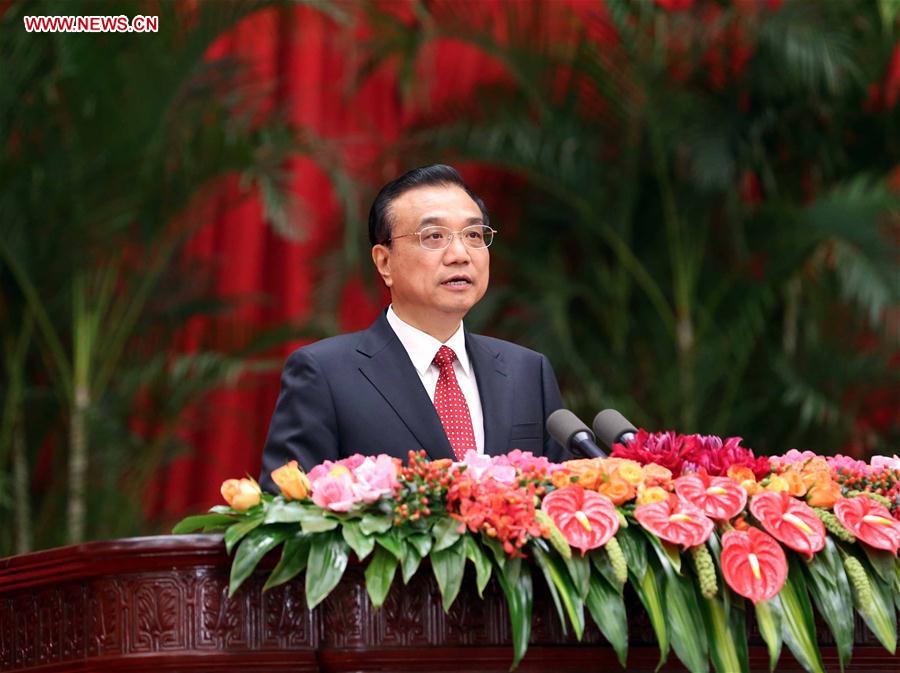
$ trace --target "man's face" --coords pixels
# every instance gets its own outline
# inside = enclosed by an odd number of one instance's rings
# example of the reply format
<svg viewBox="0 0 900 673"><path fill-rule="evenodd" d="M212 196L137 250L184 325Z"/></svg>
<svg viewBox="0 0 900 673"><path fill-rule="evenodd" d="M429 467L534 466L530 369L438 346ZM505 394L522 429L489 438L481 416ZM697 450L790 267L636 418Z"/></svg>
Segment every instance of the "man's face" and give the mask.
<svg viewBox="0 0 900 673"><path fill-rule="evenodd" d="M430 325L446 324L448 320L459 320L484 296L489 280L489 253L487 248L475 249L466 246L459 236L454 236L448 248L441 250L430 250L422 248L418 236L397 237L416 232L426 226L441 225L455 232L473 224L483 224L482 214L478 206L464 190L454 185L446 186L426 186L409 190L393 201L390 207L392 247L377 245L373 248L373 259L380 274L390 289L394 309L401 318L422 329Z"/></svg>

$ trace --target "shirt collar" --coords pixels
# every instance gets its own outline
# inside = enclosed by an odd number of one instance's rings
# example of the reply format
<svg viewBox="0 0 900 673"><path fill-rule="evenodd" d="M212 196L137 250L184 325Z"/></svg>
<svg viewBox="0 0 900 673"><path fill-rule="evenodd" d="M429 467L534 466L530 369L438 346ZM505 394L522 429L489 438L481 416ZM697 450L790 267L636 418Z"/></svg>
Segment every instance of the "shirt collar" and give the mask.
<svg viewBox="0 0 900 673"><path fill-rule="evenodd" d="M456 332L443 344L432 336L408 324L398 317L390 305L385 316L388 322L407 352L416 370L422 375L427 371L441 345L446 345L454 351L465 375L470 376L470 363L465 346L465 334L462 322Z"/></svg>

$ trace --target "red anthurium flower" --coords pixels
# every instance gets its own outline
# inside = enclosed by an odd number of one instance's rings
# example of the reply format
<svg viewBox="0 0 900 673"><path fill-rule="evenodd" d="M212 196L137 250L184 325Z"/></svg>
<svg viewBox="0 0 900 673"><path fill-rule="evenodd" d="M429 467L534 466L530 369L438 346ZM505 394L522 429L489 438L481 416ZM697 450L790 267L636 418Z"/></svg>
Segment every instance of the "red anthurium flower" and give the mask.
<svg viewBox="0 0 900 673"><path fill-rule="evenodd" d="M702 510L709 518L726 520L731 519L743 510L746 504L747 496L747 491L733 480L727 477L710 477L705 472L683 476L674 481L675 490L679 497Z"/></svg>
<svg viewBox="0 0 900 673"><path fill-rule="evenodd" d="M781 590L787 575L787 563L783 549L773 538L758 529L751 527L744 531L732 530L725 533L722 538L721 568L724 579L734 591L756 603L773 597Z"/></svg>
<svg viewBox="0 0 900 673"><path fill-rule="evenodd" d="M810 557L824 547L825 529L821 521L807 504L791 496L786 492L767 492L755 495L751 501L750 510L754 517L762 524L766 531L792 549Z"/></svg>
<svg viewBox="0 0 900 673"><path fill-rule="evenodd" d="M713 522L698 508L688 502L681 500L673 494L667 500L636 506L634 513L635 517L643 527L660 538L672 543L681 544L686 548L705 543L714 528Z"/></svg>
<svg viewBox="0 0 900 673"><path fill-rule="evenodd" d="M841 524L850 531L858 538L873 547L890 551L896 555L900 544L900 522L894 519L888 509L880 503L867 496L861 495L853 498L844 498L836 502L834 506L834 512Z"/></svg>
<svg viewBox="0 0 900 673"><path fill-rule="evenodd" d="M543 499L541 509L547 513L562 533L569 545L581 550L583 556L587 550L603 546L619 529L619 517L615 505L606 497L596 492L585 490L582 486L573 485L555 490Z"/></svg>

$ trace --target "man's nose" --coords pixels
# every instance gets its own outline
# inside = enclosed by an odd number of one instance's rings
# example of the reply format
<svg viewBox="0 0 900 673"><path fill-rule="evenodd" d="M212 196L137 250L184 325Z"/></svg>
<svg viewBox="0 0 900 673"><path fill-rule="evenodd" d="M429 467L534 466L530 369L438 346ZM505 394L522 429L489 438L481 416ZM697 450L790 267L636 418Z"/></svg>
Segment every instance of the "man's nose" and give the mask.
<svg viewBox="0 0 900 673"><path fill-rule="evenodd" d="M445 250L444 258L446 262L460 261L464 260L468 261L470 258L470 250L463 241L462 232L455 232L452 236L449 246Z"/></svg>

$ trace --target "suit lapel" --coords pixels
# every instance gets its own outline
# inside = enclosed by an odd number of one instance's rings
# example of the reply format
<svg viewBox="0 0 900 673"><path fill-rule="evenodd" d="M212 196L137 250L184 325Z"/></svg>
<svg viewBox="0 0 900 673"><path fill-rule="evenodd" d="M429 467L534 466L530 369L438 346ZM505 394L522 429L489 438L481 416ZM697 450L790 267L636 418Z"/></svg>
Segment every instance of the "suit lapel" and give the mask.
<svg viewBox="0 0 900 673"><path fill-rule="evenodd" d="M485 436L485 453L489 455L499 455L508 451L512 419L512 406L513 398L512 381L505 362L500 358L500 354L489 347L483 338L466 332L467 349L473 364L483 411Z"/></svg>
<svg viewBox="0 0 900 673"><path fill-rule="evenodd" d="M382 313L378 320L362 334L357 350L368 358L367 362L359 367L360 371L377 390L394 410L431 458L453 458L453 453L435 408L424 387L406 351L387 321L385 313Z"/></svg>

